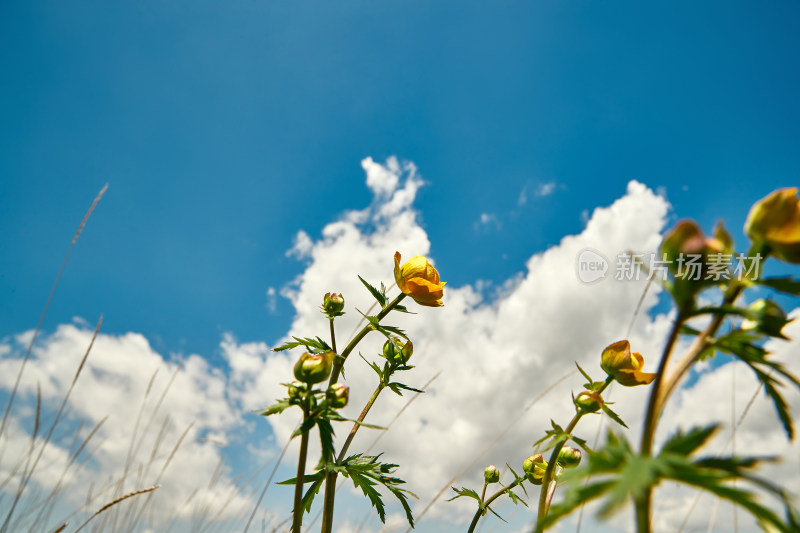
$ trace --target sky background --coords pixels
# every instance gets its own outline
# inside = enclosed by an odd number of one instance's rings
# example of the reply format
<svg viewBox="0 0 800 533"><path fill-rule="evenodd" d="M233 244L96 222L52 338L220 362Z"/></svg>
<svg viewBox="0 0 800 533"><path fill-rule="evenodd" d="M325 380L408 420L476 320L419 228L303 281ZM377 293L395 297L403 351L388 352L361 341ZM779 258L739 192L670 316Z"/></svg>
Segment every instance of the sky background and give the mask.
<svg viewBox="0 0 800 533"><path fill-rule="evenodd" d="M212 473L220 457L230 466L221 489L234 491L236 474L268 461L292 430L293 420L267 422L247 414L281 394L276 383L290 379L291 356L269 355L269 350L289 334L322 335L327 327L315 310L325 291L340 291L362 311L370 304L354 275L391 284L392 253L430 255L448 285L444 310L422 309L404 325L431 366L415 369L415 386L443 370L422 411L398 424L420 437L415 451L385 444L409 473L422 502L469 462L435 455L451 443L470 456L491 440L494 420L514 418L513 410L569 369L573 360L595 361L603 347L625 334L642 284L580 285L574 274L574 258L583 245L612 256L623 249L655 250L662 232L678 218L693 216L708 230L722 217L741 244L743 221L751 203L778 188L798 184L800 6L792 1L646 4L634 2L286 2L262 1L24 2L7 0L0 4L0 334L4 391L11 389L27 332L34 327L76 228L98 190L110 185L79 239L43 325L41 344L23 381L22 401L30 403L38 378L52 403L67 384L101 314L104 352L95 350L97 368L77 389L71 421L97 421L110 411L121 418L108 424L97 462L111 469L126 443L140 404L154 370L163 389L174 372L171 435L184 431L180 421L195 421L185 468L204 460ZM653 290L633 336L656 355L669 316ZM486 402L509 374L524 374L535 375L505 401ZM534 439L520 431L485 462L502 464ZM668 420L679 421L694 392L714 396L701 375ZM31 429L24 409L6 442L22 442ZM274 490L264 507L278 515L289 503L288 493ZM443 506L421 530L446 530L451 511ZM551 409L567 417L564 399L579 381L553 392ZM731 388L718 367L708 367L708 382ZM339 331L351 332L358 314L350 306ZM371 377L354 369L351 386L362 383L368 390ZM481 392L478 405L463 392L469 383ZM252 496L244 490L233 501L248 509ZM449 463L421 466L426 453ZM354 500L352 523L361 520L360 500ZM744 370L736 386L748 400ZM474 384L479 376L496 376L494 384ZM770 273L790 273L792 269L772 263ZM706 530L710 502L696 527ZM468 415L483 407L486 420ZM547 410L531 427L554 416ZM511 527L524 527L524 512ZM775 419L766 405L763 420Z"/></svg>

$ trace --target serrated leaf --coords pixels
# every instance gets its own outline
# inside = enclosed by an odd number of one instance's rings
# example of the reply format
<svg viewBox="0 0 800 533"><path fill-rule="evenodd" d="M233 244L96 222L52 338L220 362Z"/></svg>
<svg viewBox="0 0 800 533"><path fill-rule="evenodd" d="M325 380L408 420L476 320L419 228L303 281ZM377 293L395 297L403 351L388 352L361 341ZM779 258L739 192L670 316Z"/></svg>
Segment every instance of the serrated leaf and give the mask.
<svg viewBox="0 0 800 533"><path fill-rule="evenodd" d="M321 487L324 480L324 475L318 479L314 480L312 484L307 491L302 500L302 506L305 512L309 514L315 497L319 492Z"/></svg>
<svg viewBox="0 0 800 533"><path fill-rule="evenodd" d="M317 425L319 430L321 445L321 457L317 468L320 469L333 458L335 452L334 447L334 432L329 420L323 418L317 419Z"/></svg>
<svg viewBox="0 0 800 533"><path fill-rule="evenodd" d="M388 490L399 500L405 511L409 524L413 527L414 523L410 507L407 501L407 496L417 497L412 493L398 486L406 483L402 479L391 476L398 465L389 463L383 464L377 461L380 456L364 456L360 453L346 458L341 464L345 469L344 475L351 478L355 486L362 489L363 493L368 497L378 513L381 520L385 523L385 508L379 492L373 487L378 483Z"/></svg>
<svg viewBox="0 0 800 533"><path fill-rule="evenodd" d="M288 342L278 347L275 348L271 351L282 351L295 348L296 347L302 346L306 347L309 352L313 354L320 353L325 353L331 351L331 349L329 345L319 337L313 338L304 338L292 337L295 342Z"/></svg>
<svg viewBox="0 0 800 533"><path fill-rule="evenodd" d="M462 497L466 497L471 498L476 500L482 508L483 504L479 495L474 490L463 487L461 489L457 489L454 487L450 488L457 494L452 498L445 501L449 502Z"/></svg>
<svg viewBox="0 0 800 533"><path fill-rule="evenodd" d="M303 421L303 423L292 433L291 438L299 436L309 431L313 428L317 421L315 418L308 418Z"/></svg>
<svg viewBox="0 0 800 533"><path fill-rule="evenodd" d="M704 427L697 427L690 429L687 433L680 430L675 434L668 438L662 449L662 453L673 453L681 455L690 455L705 444L712 435L718 429L719 425L715 424Z"/></svg>
<svg viewBox="0 0 800 533"><path fill-rule="evenodd" d="M284 399L279 401L272 405L267 407L262 411L260 413L261 416L269 416L275 414L279 414L292 405L288 399Z"/></svg>
<svg viewBox="0 0 800 533"><path fill-rule="evenodd" d="M382 309L386 305L387 297L380 291L370 284L360 276L358 276L359 279L378 302Z"/></svg>

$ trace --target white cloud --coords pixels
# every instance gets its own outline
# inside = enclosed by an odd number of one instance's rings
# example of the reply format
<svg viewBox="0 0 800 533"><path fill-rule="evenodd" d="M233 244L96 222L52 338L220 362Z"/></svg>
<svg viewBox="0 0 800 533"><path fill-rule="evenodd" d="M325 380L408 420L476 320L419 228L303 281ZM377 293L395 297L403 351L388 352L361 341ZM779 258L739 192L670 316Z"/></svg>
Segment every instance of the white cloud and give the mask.
<svg viewBox="0 0 800 533"><path fill-rule="evenodd" d="M658 246L669 209L666 200L634 180L617 202L594 210L581 234L565 236L557 245L530 258L521 272L507 281L493 280L502 290L491 300L483 300L481 284L445 287L444 308L425 308L408 302L415 315L391 315L387 323L404 328L415 343L414 368L402 380L412 386L420 386L441 371L440 377L397 420L373 452L385 452L384 459L402 465L397 473L420 498L417 513L456 475L467 470L451 484L477 487L485 464L507 462L517 469L551 420L566 421L572 414L570 390L579 391L582 381L573 368L575 360L599 379L599 355L605 345L624 337L646 282L606 279L590 286L580 282L575 275L575 259L587 247L613 258L620 250L654 251ZM170 363L151 350L144 338L131 334L119 337L103 336L109 361L85 390L93 392L95 406L84 397L76 399L75 411L96 421L124 398L142 398L153 371L160 368L153 391L162 391L170 375L178 372L164 409L172 414L167 441L173 443L189 420L196 423L188 442L203 453L202 464L214 464L220 450L200 437L229 441L244 413L285 394L279 383L292 380L292 366L299 353L273 353L265 343L239 343L231 333L224 336L220 348L229 368L227 376L207 366L197 355ZM347 314L336 321L337 343L341 348L361 325L359 310L369 314L373 301L355 275L392 287L392 255L399 250L405 259L416 254L430 255L431 245L412 205L422 181L413 165L391 158L384 166L367 157L362 164L375 199L368 208L344 213L340 219L327 225L318 240L299 232L293 251L307 261L295 282L279 291L290 299L296 313L287 335L327 337L328 323L318 310L324 292L339 292L345 296ZM668 428L730 417L719 398L730 398L729 367L707 369L694 386L680 392L664 416L661 427ZM672 317L650 313L660 299L658 287L651 287L630 336L633 348L646 356L646 370L653 371ZM769 453L785 453L788 448L768 404L759 399L739 435L737 449L760 448ZM28 396L38 380L51 396L69 380L68 362L38 351L24 382ZM346 381L351 387L351 402L343 414L354 419L376 384L374 373L354 353L346 368ZM420 530L455 530L475 509L464 500L444 504L444 497L421 523ZM617 411L632 426L628 436L636 441L648 388L620 388L610 391ZM672 530L692 495L665 487L659 497L657 519L664 530ZM366 422L386 425L408 400L384 392ZM105 464L111 470L124 456L130 427L117 426L103 437L115 443ZM297 412L269 418L279 448L297 425ZM584 530L629 529L631 516L625 513L603 527L586 515ZM737 406L742 408L755 386L745 370L737 374ZM375 359L382 338L373 332L357 350L368 359ZM350 451L363 451L376 437L375 431L361 429ZM574 373L527 412L526 405L569 371ZM577 433L593 441L600 417L593 417L580 426ZM191 473L184 486L206 487L188 458L185 467ZM120 410L127 423L138 415L138 403L128 401ZM341 531L350 531L361 519L342 510ZM796 461L786 470L773 472L793 488ZM515 528L531 521L533 511L515 510ZM709 506L702 506L691 519L694 527L709 519ZM798 343L775 346L778 356L788 359ZM70 326L77 339L73 351L86 340L87 332ZM350 426L337 424L338 445ZM288 509L290 501L272 501L275 510ZM518 416L520 421L497 442L497 437ZM285 461L291 465L296 449L291 446ZM231 488L230 480L223 474L221 484ZM725 527L729 513L717 522ZM364 531L380 529L370 522ZM392 501L389 512L400 510ZM451 273L440 271L445 282ZM148 403L159 394L151 391ZM13 375L1 367L3 377Z"/></svg>
<svg viewBox="0 0 800 533"><path fill-rule="evenodd" d="M481 213L478 220L474 224L474 228L476 231L481 230L486 230L490 228L493 228L498 230L502 228L502 224L496 215L492 213Z"/></svg>
<svg viewBox="0 0 800 533"><path fill-rule="evenodd" d="M241 513L249 504L249 498L241 495L232 482L227 469L223 469L215 479L211 478L222 457L217 441L240 424L239 410L226 399L226 379L220 370L210 368L204 359L196 355L169 362L151 348L145 338L137 334L99 335L72 392L65 418L57 428L49 445L44 448L44 436L90 342L93 331L71 325L60 325L53 334L40 337L20 383L18 400L7 430L0 438L0 479L10 478L12 487L19 486L20 472L17 467L26 461L30 437L26 436L32 426L31 411L38 385L41 391L43 420L33 457L42 449L42 457L33 473L30 498L42 497L53 489L74 506L92 512L121 494L158 484L160 488L151 496L138 496L129 503L148 508L142 515L145 522L163 520L168 517L190 520L197 505L226 519ZM5 345L12 355L0 361L0 387L10 390L16 377L24 345L17 342ZM94 427L100 426L76 462L69 458ZM18 530L31 526L30 517L13 527ZM44 530L55 524L39 524ZM227 508L221 505L230 498ZM87 505L88 493L93 496Z"/></svg>
<svg viewBox="0 0 800 533"><path fill-rule="evenodd" d="M545 197L551 195L555 190L557 185L556 182L546 182L548 183L539 184L536 190L536 196L541 197Z"/></svg>

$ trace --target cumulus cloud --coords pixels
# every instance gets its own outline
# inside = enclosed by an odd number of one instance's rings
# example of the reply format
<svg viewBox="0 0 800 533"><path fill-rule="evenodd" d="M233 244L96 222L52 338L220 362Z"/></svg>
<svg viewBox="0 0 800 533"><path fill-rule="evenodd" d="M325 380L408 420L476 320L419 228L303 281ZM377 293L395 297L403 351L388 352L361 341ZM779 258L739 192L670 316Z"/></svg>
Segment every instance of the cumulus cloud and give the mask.
<svg viewBox="0 0 800 533"><path fill-rule="evenodd" d="M91 512L120 495L157 484L161 487L152 495L137 497L126 510L133 516L140 512L144 523L162 523L168 518L189 522L201 513L210 513L223 521L240 514L250 501L237 490L226 467L216 470L223 463L220 445L239 423L238 409L227 400L225 375L196 354L170 362L151 348L147 340L139 334L98 335L70 397L66 415L47 444L44 436L91 340L93 331L70 324L59 326L53 333L40 337L20 381L18 401L6 430L0 437L0 478L16 490L23 475L19 465L35 463L28 494L35 502L53 491L76 507ZM11 390L25 346L30 337L30 331L2 343L9 355L0 362L0 388ZM30 428L34 426L33 411L38 390L41 397L42 426L31 449ZM32 528L34 518L18 512L22 521L11 527L17 530ZM54 524L38 524L39 529L50 529Z"/></svg>
<svg viewBox="0 0 800 533"><path fill-rule="evenodd" d="M415 315L392 314L386 322L404 329L415 343L414 368L402 380L418 388L437 375L425 394L412 402L371 451L402 466L397 473L419 497L417 515L444 487L479 485L484 465L507 462L517 469L552 419L565 422L573 415L569 392L579 390L583 381L575 370L575 362L600 379L599 356L605 346L626 336L645 357L647 371L653 371L673 316L655 311L661 295L655 283L645 294L641 311L634 321L634 311L647 286L645 280L618 281L611 276L592 284L582 283L576 273L576 258L587 248L612 258L625 249L645 253L657 250L670 207L665 199L633 180L617 201L588 213L584 230L529 258L521 272L506 281L494 280L504 289L486 300L480 284L445 287L444 308L427 308L408 302ZM364 209L349 211L325 227L317 238L299 232L293 251L303 261L303 270L291 284L280 291L294 306L294 317L286 337L326 335L328 323L318 310L323 293L340 292L346 297L346 314L336 321L337 344L342 347L362 325L361 313L374 313L374 302L356 277L357 273L375 285L384 283L393 295L392 258L396 250L405 258L420 254L437 259L413 202L423 182L415 166L391 158L382 165L367 157L362 163L374 200ZM274 353L266 343L240 343L232 332L222 338L221 351L228 365L225 375L196 356L167 362L139 336L102 337L115 355L86 389L102 395L103 409L79 399L74 411L95 420L120 401L111 383L128 398L156 398L156 393L145 394L151 374L160 368L156 380L163 390L167 376L176 375L169 397L176 395L168 442L173 442L188 420L196 421L187 442L204 452L211 463L220 456L218 448L198 436L224 440L238 428L239 412L258 408L286 391L279 383L290 380L297 353ZM731 417L724 407L731 394L730 365L705 367L698 380L680 391L662 419L663 430ZM750 425L741 425L736 450L756 447L769 453L798 453L787 445L769 405L759 397L751 407ZM373 372L354 352L343 378L352 388L345 416L355 419L377 382ZM630 438L638 437L648 390L643 387L611 390L615 408L631 427ZM57 391L66 364L39 350L24 383L29 397L38 380L47 391ZM444 503L441 497L425 517L420 529L449 531L475 510L467 501ZM675 530L694 493L666 486L658 499L657 521L664 530ZM384 392L366 422L386 425L409 400ZM297 412L268 418L278 447L288 439L298 423ZM746 370L736 368L736 405L742 410L756 385ZM630 529L630 515L624 513L604 527L586 517L583 527L592 531ZM376 360L383 338L373 332L358 348L367 360ZM364 451L377 437L376 431L361 429L350 451ZM336 506L342 518L341 532L363 527L362 518ZM533 518L531 510L503 508L521 530ZM599 415L582 424L577 432L591 441L598 433ZM793 488L796 461L773 472ZM693 527L709 522L707 506L698 508L689 519ZM772 345L777 355L788 360L797 342ZM56 337L70 334L85 342L88 332L71 326ZM119 445L107 464L124 458L127 448ZM350 426L339 424L336 429L339 446ZM123 408L128 417L137 417L138 403ZM723 449L725 435L722 431L710 450ZM362 531L378 531L378 525L368 521ZM296 455L296 443L287 453L288 465ZM231 486L224 472L217 484ZM800 328L793 324L792 337L800 337ZM441 279L447 281L450 273L440 270ZM288 510L290 501L276 503ZM206 486L193 477L194 486Z"/></svg>

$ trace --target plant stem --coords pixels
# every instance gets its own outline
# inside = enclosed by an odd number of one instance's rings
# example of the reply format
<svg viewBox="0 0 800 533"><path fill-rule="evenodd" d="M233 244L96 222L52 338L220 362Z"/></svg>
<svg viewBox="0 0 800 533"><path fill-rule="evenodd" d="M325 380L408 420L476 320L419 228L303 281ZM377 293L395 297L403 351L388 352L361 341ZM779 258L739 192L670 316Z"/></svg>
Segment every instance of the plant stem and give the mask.
<svg viewBox="0 0 800 533"><path fill-rule="evenodd" d="M337 476L337 472L328 472L326 475L323 513L321 531L323 533L331 533L332 527ZM375 327L370 323L363 327L335 360L330 378L329 385L336 383L344 363L348 356L356 346ZM378 320L382 319L404 299L406 294L400 293L397 297L384 307L376 316ZM382 382L375 391L357 421L362 422L380 392L384 386ZM352 429L339 455L337 462L342 460L359 427L357 422Z"/></svg>
<svg viewBox="0 0 800 533"><path fill-rule="evenodd" d="M381 382L376 388L371 397L363 409L355 424L354 424L337 458L337 463L341 463L361 424L364 420L380 393L386 386L384 382Z"/></svg>
<svg viewBox="0 0 800 533"><path fill-rule="evenodd" d="M371 323L363 327L350 342L345 348L343 352L339 355L334 363L333 368L329 382L329 385L336 383L344 363L346 359L355 347L368 333L374 329ZM396 298L380 311L376 317L379 321L383 318L407 296L401 292Z"/></svg>
<svg viewBox="0 0 800 533"><path fill-rule="evenodd" d="M659 417L665 406L668 399L680 380L696 361L697 357L708 347L709 341L717 332L725 320L725 314L716 314L704 331L700 333L690 347L686 354L677 364L677 369L668 378L664 378L668 361L683 324L689 317L688 310L679 310L678 316L672 328L657 371L658 376L651 391L640 448L641 455L648 456L652 453L654 436ZM648 487L640 497L635 499L636 519L638 533L650 533L651 529L650 523L652 491L652 487ZM734 283L729 286L724 296L722 306L734 303L745 287L743 283Z"/></svg>
<svg viewBox="0 0 800 533"><path fill-rule="evenodd" d="M563 440L555 445L542 480L542 487L540 493L537 520L536 532L541 533L544 529L544 521L546 517L553 494L547 494L550 493L549 487L558 462L558 457L560 452L567 441ZM573 418L563 432L570 434L584 414L582 411L577 411ZM614 381L610 375L596 392L601 395L607 387Z"/></svg>
<svg viewBox="0 0 800 533"><path fill-rule="evenodd" d="M544 530L543 525L548 509L547 495L549 491L549 486L556 468L559 454L566 441L562 440L556 444L551 454L549 462L542 480L542 486L539 500L536 532L540 533ZM584 413L580 411L578 411L565 429L565 433L571 433L574 429Z"/></svg>
<svg viewBox="0 0 800 533"><path fill-rule="evenodd" d="M329 321L330 327L331 343L331 347L333 352L336 352L336 343L334 325L334 318L330 316Z"/></svg>
<svg viewBox="0 0 800 533"><path fill-rule="evenodd" d="M468 533L473 533L481 517L492 502L505 493L519 484L525 478L519 478L506 487L504 487L484 502L482 500L482 506L477 510L469 527ZM482 498L485 496L486 486L485 484Z"/></svg>
<svg viewBox="0 0 800 533"><path fill-rule="evenodd" d="M302 503L304 476L306 465L307 451L308 453L309 430L304 430L301 435L301 439L300 452L298 460L298 466L296 478L293 511L293 518L292 533L301 533L302 520L303 514ZM303 401L303 423L309 418L309 395L311 394L310 389Z"/></svg>

